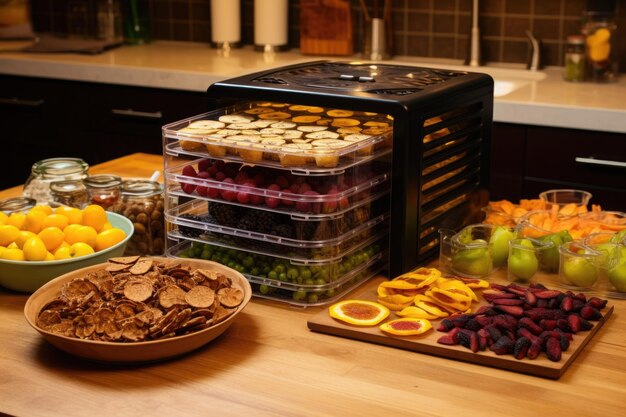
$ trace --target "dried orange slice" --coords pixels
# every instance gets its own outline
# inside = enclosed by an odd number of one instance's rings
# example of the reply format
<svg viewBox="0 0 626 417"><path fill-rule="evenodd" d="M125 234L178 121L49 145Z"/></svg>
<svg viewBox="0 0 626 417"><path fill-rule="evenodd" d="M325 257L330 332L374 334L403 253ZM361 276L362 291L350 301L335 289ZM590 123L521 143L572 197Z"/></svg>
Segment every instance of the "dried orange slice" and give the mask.
<svg viewBox="0 0 626 417"><path fill-rule="evenodd" d="M407 317L389 321L379 326L380 330L387 333L399 336L409 336L422 334L433 328L429 320L424 319Z"/></svg>
<svg viewBox="0 0 626 417"><path fill-rule="evenodd" d="M359 326L372 326L376 325L386 318L390 313L388 308L376 302L361 300L343 300L329 307L329 313L331 317L345 322L351 324Z"/></svg>

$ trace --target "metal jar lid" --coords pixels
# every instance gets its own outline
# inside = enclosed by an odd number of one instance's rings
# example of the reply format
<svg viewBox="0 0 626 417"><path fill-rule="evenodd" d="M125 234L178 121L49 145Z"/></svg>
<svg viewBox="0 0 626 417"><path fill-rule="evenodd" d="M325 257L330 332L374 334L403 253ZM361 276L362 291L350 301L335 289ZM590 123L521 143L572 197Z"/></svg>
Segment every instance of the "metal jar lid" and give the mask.
<svg viewBox="0 0 626 417"><path fill-rule="evenodd" d="M87 188L100 189L106 189L120 187L122 183L122 179L118 176L105 174L97 175L88 176L83 182Z"/></svg>
<svg viewBox="0 0 626 417"><path fill-rule="evenodd" d="M127 180L122 182L121 190L122 196L139 197L147 197L163 193L163 185L158 182L154 181L146 180Z"/></svg>
<svg viewBox="0 0 626 417"><path fill-rule="evenodd" d="M8 215L14 212L19 212L28 210L35 206L37 203L35 199L28 197L14 197L12 198L8 198L0 201L0 211L1 211Z"/></svg>

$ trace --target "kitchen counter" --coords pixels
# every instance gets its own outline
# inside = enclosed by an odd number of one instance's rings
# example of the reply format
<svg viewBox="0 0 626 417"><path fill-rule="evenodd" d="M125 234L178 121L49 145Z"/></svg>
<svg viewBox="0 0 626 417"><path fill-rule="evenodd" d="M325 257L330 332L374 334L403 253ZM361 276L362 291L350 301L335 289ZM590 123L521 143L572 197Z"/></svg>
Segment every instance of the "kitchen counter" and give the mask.
<svg viewBox="0 0 626 417"><path fill-rule="evenodd" d="M305 56L293 50L272 55L255 52L249 47L233 50L227 55L210 48L206 44L167 42L156 42L147 45L119 47L97 55L21 53L13 51L19 44L4 41L0 46L0 74L19 75L58 79L204 92L211 83L244 74L286 65L323 59L348 61L349 57L333 57ZM562 80L562 68L550 68L537 72L528 71L517 65L505 65L474 68L460 65L457 61L428 59L409 57L396 57L384 63L437 67L467 71L485 72L493 76L496 82L496 96L494 106L494 121L500 122L626 133L626 81L625 77L612 84L569 83Z"/></svg>
<svg viewBox="0 0 626 417"><path fill-rule="evenodd" d="M23 308L28 296L0 288L0 370L0 415L35 416L83 416L95 410L97 415L130 416L146 415L201 416L411 416L535 416L539 414L557 417L622 415L626 389L626 300L611 300L615 312L559 380L551 380L313 332L307 330L307 319L324 308L293 309L280 303L254 298L227 332L207 346L180 358L160 363L132 366L111 366L79 360L53 348L24 320ZM134 154L90 168L92 173L109 173L129 177L147 177L162 166L161 155ZM0 193L0 198L18 195L21 190L17 187ZM491 277L501 281L504 274Z"/></svg>

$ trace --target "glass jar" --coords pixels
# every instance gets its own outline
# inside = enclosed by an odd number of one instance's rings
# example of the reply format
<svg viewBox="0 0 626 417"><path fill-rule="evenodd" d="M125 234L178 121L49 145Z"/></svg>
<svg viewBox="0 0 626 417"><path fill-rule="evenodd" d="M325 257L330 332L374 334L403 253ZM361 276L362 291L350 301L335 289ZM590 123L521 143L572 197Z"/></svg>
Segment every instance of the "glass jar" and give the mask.
<svg viewBox="0 0 626 417"><path fill-rule="evenodd" d="M158 182L146 180L127 180L122 182L121 189L121 195L118 203L111 207L111 211L123 215L132 221L135 229L133 235L127 245L125 255L163 255L165 247L165 224L164 207L163 186Z"/></svg>
<svg viewBox="0 0 626 417"><path fill-rule="evenodd" d="M14 212L27 212L37 204L36 200L28 197L15 197L11 198L0 200L0 211L4 212L5 214L9 215Z"/></svg>
<svg viewBox="0 0 626 417"><path fill-rule="evenodd" d="M57 181L50 183L50 189L52 197L52 201L64 205L81 209L88 203L89 197L86 188L81 180L68 180L64 181Z"/></svg>
<svg viewBox="0 0 626 417"><path fill-rule="evenodd" d="M40 204L45 204L52 201L52 194L50 188L51 182L70 180L84 180L87 176L89 166L86 162L79 158L62 157L46 159L36 162L31 169L31 173L24 186L23 195L34 199Z"/></svg>
<svg viewBox="0 0 626 417"><path fill-rule="evenodd" d="M581 35L571 35L567 37L565 57L565 68L564 79L567 81L585 81L585 38Z"/></svg>
<svg viewBox="0 0 626 417"><path fill-rule="evenodd" d="M87 177L83 182L85 184L89 197L89 202L92 204L96 204L107 210L118 202L121 194L121 187L122 181L120 177L113 175L102 174L104 175L96 175Z"/></svg>
<svg viewBox="0 0 626 417"><path fill-rule="evenodd" d="M614 12L607 10L593 10L585 12L583 19L583 25L582 32L586 37L586 78L591 81L598 82L606 82L613 81L617 78L618 72L618 61L616 56L617 50L617 27L614 21Z"/></svg>

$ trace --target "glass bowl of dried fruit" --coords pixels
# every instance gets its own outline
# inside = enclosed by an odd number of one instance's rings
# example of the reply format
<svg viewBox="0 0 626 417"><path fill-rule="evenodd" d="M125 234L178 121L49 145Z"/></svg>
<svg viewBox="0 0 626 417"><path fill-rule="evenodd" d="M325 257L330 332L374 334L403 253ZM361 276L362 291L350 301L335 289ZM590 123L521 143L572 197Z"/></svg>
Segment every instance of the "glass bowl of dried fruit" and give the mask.
<svg viewBox="0 0 626 417"><path fill-rule="evenodd" d="M212 261L149 257L128 256L112 258L107 262L70 272L47 283L30 296L25 305L24 312L27 322L50 343L65 352L87 359L105 362L136 363L164 360L190 352L213 340L227 330L250 300L252 292L248 280L237 271Z"/></svg>
<svg viewBox="0 0 626 417"><path fill-rule="evenodd" d="M125 251L127 244L134 232L134 227L132 222L123 216L112 212L105 212L106 220L111 227L107 230L89 238L82 238L81 234L86 231L78 228L73 232L68 231L68 228L80 225L76 223L64 228L64 233L58 227L48 227L46 231L42 231L38 235L24 230L18 232L16 227L14 233L36 236L40 236L50 230L57 229L62 241L55 252L59 257L42 260L26 260L23 255L19 257L9 256L8 251L13 251L17 253L25 253L37 251L37 246L48 244L48 240L52 241L55 237L50 235L41 239L28 239L17 246L15 242L0 247L0 264L0 286L16 291L30 293L35 291L49 281L65 273L104 262L111 257L121 256ZM88 239L97 239L98 243L85 244ZM46 252L46 246L39 249ZM72 233L77 236L69 237ZM66 241L70 239L71 245ZM92 234L98 233L93 230ZM16 240L20 239L19 235Z"/></svg>

